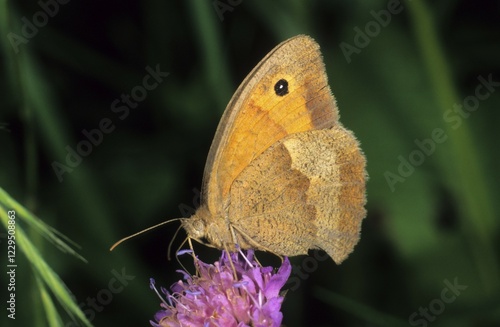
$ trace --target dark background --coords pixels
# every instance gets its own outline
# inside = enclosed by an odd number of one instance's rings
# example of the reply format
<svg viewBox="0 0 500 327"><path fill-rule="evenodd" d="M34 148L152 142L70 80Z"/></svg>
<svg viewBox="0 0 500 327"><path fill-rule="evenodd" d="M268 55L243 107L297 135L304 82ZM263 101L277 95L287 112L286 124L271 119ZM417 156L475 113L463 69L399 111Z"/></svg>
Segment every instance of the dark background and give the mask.
<svg viewBox="0 0 500 327"><path fill-rule="evenodd" d="M174 272L181 267L175 260L167 261L167 247L178 226L176 222L126 242L110 254L109 247L120 238L167 219L185 216L195 205L206 156L220 116L236 87L259 60L278 43L300 33L312 35L320 44L333 93L337 100L344 125L355 132L368 159L367 217L363 223L362 238L354 253L339 267L330 260L309 262L305 257L293 258L293 264L307 270L297 289L288 291L283 309L286 326L426 326L498 326L500 322L498 139L500 88L496 85L487 100L479 100L474 112L459 121L452 108L474 94L480 77L500 82L500 6L498 1L403 1L397 14L383 27L373 17L394 1L219 1L230 9L219 14L211 1L72 1L62 5L26 43L12 45L12 33L22 36L22 27L43 9L36 1L1 1L1 29L0 187L46 222L80 245L87 264L61 252L32 232L30 237L81 304L108 288L116 270L135 277L89 317L95 326L146 326L159 307L159 300L149 287L149 277L154 277L159 285L168 286L182 276ZM18 252L18 315L16 321L7 320L3 306L0 320L14 326L47 326L29 262ZM86 138L82 131L96 129L103 119L109 119L115 128L59 181L52 163L67 164L68 146L74 150ZM157 67L170 74L123 118L112 110L112 103L141 84L147 67ZM416 144L432 137L434 129L442 129L448 137L425 155L414 154L414 162L391 188L387 180L388 172L398 176L398 166L419 148ZM447 304L441 300L443 291L455 282L468 287ZM210 263L218 253L198 245L194 247L201 258ZM345 57L340 45L357 46L358 52ZM430 306L430 318L408 318ZM279 259L261 254L264 261L278 266ZM368 26L374 28L366 40L358 34ZM182 232L172 245L176 250L185 236ZM63 323L70 320L61 308ZM7 254L2 242L2 263Z"/></svg>

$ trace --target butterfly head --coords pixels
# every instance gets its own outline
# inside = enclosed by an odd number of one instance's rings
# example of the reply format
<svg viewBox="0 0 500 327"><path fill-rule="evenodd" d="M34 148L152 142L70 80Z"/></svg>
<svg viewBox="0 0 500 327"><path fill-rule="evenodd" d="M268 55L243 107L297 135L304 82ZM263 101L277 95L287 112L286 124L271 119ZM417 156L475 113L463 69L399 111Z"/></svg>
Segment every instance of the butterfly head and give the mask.
<svg viewBox="0 0 500 327"><path fill-rule="evenodd" d="M230 227L226 225L225 219L215 219L213 214L209 211L207 207L202 205L190 218L184 219L182 221L182 226L185 230L189 238L196 240L200 243L211 247L233 251L236 249L230 230Z"/></svg>
<svg viewBox="0 0 500 327"><path fill-rule="evenodd" d="M195 213L194 215L187 219L182 220L182 226L185 230L189 237L196 240L200 240L206 237L206 226L204 220Z"/></svg>

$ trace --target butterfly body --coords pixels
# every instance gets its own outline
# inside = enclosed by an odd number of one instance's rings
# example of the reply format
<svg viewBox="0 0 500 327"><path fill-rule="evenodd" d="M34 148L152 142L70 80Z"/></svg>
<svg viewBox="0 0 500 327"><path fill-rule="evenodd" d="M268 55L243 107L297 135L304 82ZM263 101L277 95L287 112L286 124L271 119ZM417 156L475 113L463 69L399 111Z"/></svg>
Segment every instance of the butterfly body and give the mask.
<svg viewBox="0 0 500 327"><path fill-rule="evenodd" d="M268 251L285 256L307 254L309 249L324 249L338 264L345 259L359 240L361 222L365 215L365 158L353 133L343 127L339 120L338 110L328 83L319 47L311 37L301 35L281 43L262 60L242 83L228 105L219 125L207 159L203 181L201 205L193 216L181 222L189 237L198 240L205 239L214 247L231 251L250 248Z"/></svg>

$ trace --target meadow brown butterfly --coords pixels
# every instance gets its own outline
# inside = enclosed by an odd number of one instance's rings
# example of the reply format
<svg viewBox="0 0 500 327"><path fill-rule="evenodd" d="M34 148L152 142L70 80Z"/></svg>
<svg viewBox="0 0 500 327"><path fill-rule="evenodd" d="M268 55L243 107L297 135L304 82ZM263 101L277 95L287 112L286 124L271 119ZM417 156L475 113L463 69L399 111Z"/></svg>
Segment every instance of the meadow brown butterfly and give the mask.
<svg viewBox="0 0 500 327"><path fill-rule="evenodd" d="M189 237L217 248L232 251L251 248L267 251L283 256L306 255L309 249L324 249L338 264L345 259L359 240L361 222L365 215L365 158L353 133L342 126L335 100L331 92L318 44L309 36L299 35L283 42L273 49L252 71L241 84L230 101L221 119L208 155L204 173L200 206L194 215L181 221Z"/></svg>

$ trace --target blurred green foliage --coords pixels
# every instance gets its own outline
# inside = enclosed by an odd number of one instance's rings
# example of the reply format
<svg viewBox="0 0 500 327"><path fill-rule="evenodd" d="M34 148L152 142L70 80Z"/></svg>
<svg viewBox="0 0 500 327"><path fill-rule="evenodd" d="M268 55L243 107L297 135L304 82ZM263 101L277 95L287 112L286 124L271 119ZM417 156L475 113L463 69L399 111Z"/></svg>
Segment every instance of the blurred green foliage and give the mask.
<svg viewBox="0 0 500 327"><path fill-rule="evenodd" d="M55 6L56 1L0 1L1 61L0 154L0 187L46 222L79 244L86 264L50 246L23 222L19 222L53 270L57 272L94 326L147 325L160 303L149 287L149 277L154 277L158 284L168 286L178 279L179 263L166 260L167 247L178 225L173 224L133 239L109 254L108 247L120 238L161 221L181 216L196 204L196 191L200 186L205 159L220 116L237 85L268 51L284 39L302 33L313 36L321 46L331 86L338 102L343 124L356 133L368 160L368 216L364 222L361 242L348 260L339 267L329 260L305 267L305 257L293 258L301 281L297 290L289 291L283 308L286 326L499 326L500 316L498 126L500 122L500 26L498 1L344 1L161 1L123 2L73 1ZM34 276L26 257L18 251L17 321L9 320L2 308L1 326L46 326L49 320L40 299L51 295ZM130 110L122 108L122 95L139 93L144 77L157 68L169 73ZM218 253L198 245L197 252L207 262ZM468 287L455 294L445 290L456 281ZM1 263L6 257L6 233L1 230ZM67 154L78 149L89 153L79 161ZM67 165L68 171L55 173L54 162ZM71 326L70 319L59 306L63 325ZM85 148L86 134L94 135L95 144ZM101 141L94 129L106 129ZM428 143L441 130L440 142ZM5 289L6 277L2 274L0 288ZM428 144L426 155L417 144ZM276 265L276 257L261 256ZM491 81L478 95L477 87ZM179 246L182 236L173 244Z"/></svg>

